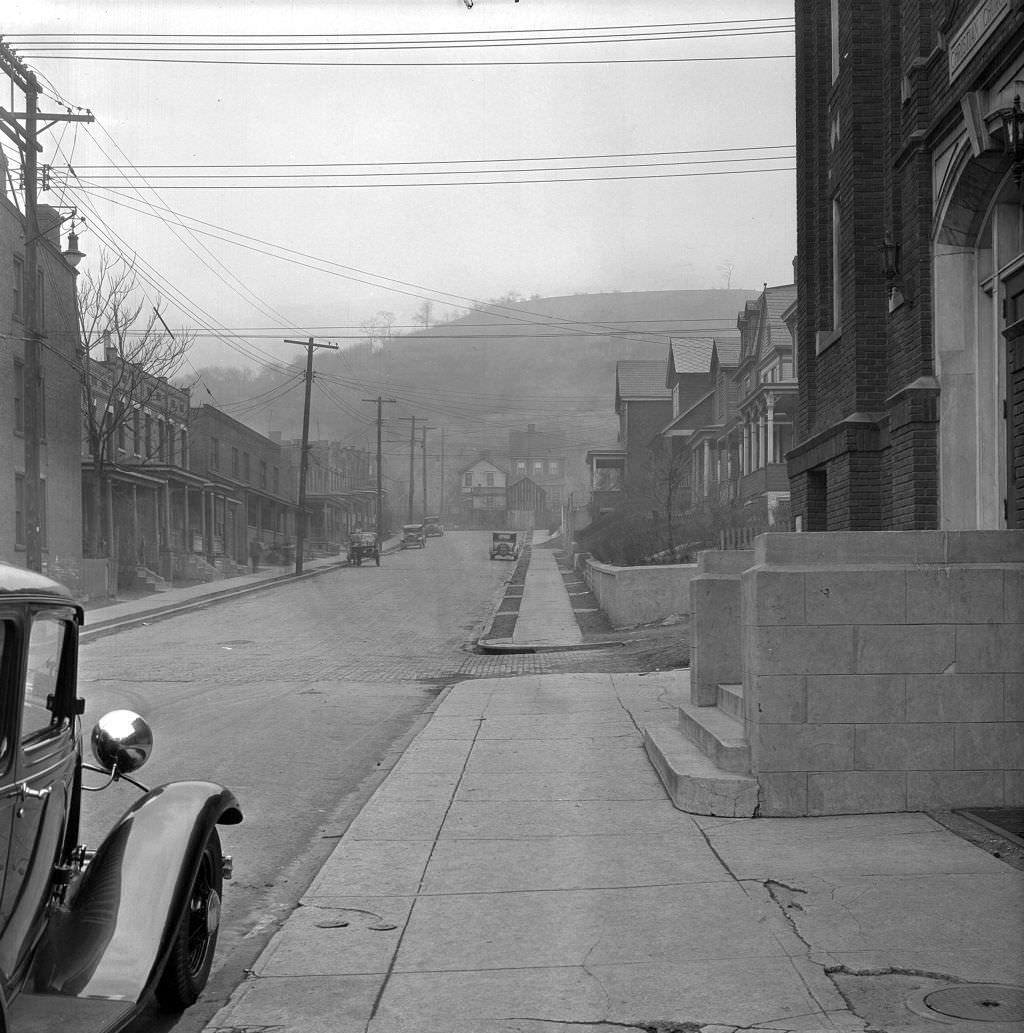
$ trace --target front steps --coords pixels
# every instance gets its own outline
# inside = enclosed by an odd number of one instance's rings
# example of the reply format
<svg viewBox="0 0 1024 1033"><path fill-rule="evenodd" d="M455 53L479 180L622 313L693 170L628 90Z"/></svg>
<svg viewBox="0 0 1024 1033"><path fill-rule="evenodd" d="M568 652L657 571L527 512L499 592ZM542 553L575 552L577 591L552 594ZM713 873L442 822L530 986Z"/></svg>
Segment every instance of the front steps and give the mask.
<svg viewBox="0 0 1024 1033"><path fill-rule="evenodd" d="M758 782L750 773L750 749L744 734L742 718L743 697L740 685L719 685L717 694L718 706L700 707L689 704L679 705L677 722L652 723L645 728L644 743L649 757L676 807L689 813L729 817L752 817L756 815L758 804Z"/></svg>

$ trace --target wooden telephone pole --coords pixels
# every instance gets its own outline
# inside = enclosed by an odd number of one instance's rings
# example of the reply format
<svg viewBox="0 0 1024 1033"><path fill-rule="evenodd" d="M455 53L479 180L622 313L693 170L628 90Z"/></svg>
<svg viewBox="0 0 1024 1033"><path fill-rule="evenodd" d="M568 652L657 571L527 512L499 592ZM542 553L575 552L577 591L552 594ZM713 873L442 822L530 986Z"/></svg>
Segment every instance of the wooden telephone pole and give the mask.
<svg viewBox="0 0 1024 1033"><path fill-rule="evenodd" d="M386 399L379 396L375 399L363 399L364 402L375 402L377 407L376 428L377 433L376 482L376 532L379 549L383 545L384 531L383 523L384 515L383 511L382 436L382 404L397 404L395 399Z"/></svg>
<svg viewBox="0 0 1024 1033"><path fill-rule="evenodd" d="M11 112L0 107L0 131L15 143L21 153L24 185L25 225L24 284L19 285L24 303L24 385L23 408L25 458L24 485L24 505L26 568L42 572L43 500L41 483L40 442L45 432L41 417L43 410L40 352L44 338L39 291L38 242L42 235L38 223L37 201L39 188L37 155L43 148L38 142L39 120L46 120L42 131L59 122L93 122L92 114L46 113L38 112L38 96L41 91L35 76L8 45L0 40L0 68L24 94L26 111Z"/></svg>
<svg viewBox="0 0 1024 1033"><path fill-rule="evenodd" d="M295 567L295 575L301 574L303 570L303 555L306 536L306 478L308 467L308 439L311 393L313 374L313 351L316 347L338 350L339 346L334 344L317 344L311 336L305 341L285 339L285 343L296 344L307 348L307 364L305 376L305 395L300 460Z"/></svg>

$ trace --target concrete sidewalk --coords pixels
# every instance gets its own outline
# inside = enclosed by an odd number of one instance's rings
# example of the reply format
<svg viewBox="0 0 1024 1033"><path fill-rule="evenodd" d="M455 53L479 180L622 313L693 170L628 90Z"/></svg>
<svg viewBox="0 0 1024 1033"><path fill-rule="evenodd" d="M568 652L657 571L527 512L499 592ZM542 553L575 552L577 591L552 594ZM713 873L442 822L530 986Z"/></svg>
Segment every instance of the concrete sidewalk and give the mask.
<svg viewBox="0 0 1024 1033"><path fill-rule="evenodd" d="M553 549L536 548L537 542L547 537L535 535L535 542L531 552L524 585L523 597L512 638L513 643L543 646L558 645L569 647L582 643L583 639L559 570Z"/></svg>
<svg viewBox="0 0 1024 1033"><path fill-rule="evenodd" d="M653 675L556 675L474 681L456 685L348 830L313 884L232 998L207 1027L208 1033L260 1029L291 1033L545 1033L633 1028L677 1033L810 1030L973 1031L1021 1030L1024 1024L944 1018L924 1004L926 994L952 987L1008 1019L1024 997L969 984L1016 984L1024 971L1024 874L958 838L924 814L899 814L800 819L726 819L689 816L673 808L644 754L639 727L673 706L687 690L685 671Z"/></svg>

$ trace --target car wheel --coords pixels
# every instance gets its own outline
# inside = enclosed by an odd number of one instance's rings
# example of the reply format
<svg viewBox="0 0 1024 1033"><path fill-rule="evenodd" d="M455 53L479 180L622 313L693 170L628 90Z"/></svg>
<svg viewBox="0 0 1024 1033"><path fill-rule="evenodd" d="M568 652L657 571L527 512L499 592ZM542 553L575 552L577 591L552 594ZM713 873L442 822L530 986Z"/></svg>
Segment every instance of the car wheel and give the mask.
<svg viewBox="0 0 1024 1033"><path fill-rule="evenodd" d="M205 986L212 966L220 922L222 884L223 880L221 846L217 829L211 829L203 849L171 950L155 991L158 1002L167 1011L181 1011L193 1004Z"/></svg>

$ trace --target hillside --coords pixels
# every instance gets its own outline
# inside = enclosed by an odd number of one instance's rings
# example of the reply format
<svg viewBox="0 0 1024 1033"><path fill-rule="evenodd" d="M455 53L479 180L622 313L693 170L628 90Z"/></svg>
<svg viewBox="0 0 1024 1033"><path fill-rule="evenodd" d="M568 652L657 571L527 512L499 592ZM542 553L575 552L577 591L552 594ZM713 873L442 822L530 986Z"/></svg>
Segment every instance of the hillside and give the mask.
<svg viewBox="0 0 1024 1033"><path fill-rule="evenodd" d="M615 441L614 390L615 362L624 359L659 359L667 357L670 336L734 336L737 314L756 291L731 290L610 293L489 303L461 318L406 335L390 337L377 348L364 344L337 352L318 352L311 414L311 437L344 439L360 445L375 446L374 407L363 401L381 395L398 403L386 406L388 466L399 474L408 456L409 423L396 418L412 415L426 419L431 427L445 428L446 481L482 449L503 450L509 431L534 423L540 429L562 431L573 455L576 485L583 489L582 460L587 447ZM221 407L263 433L279 429L286 438L301 436L301 382L283 395L279 393L290 374L270 369L239 379L238 372L214 368L202 371L203 381ZM293 373L301 371L304 356L299 349L289 360ZM439 447L432 434L428 451L432 457Z"/></svg>

